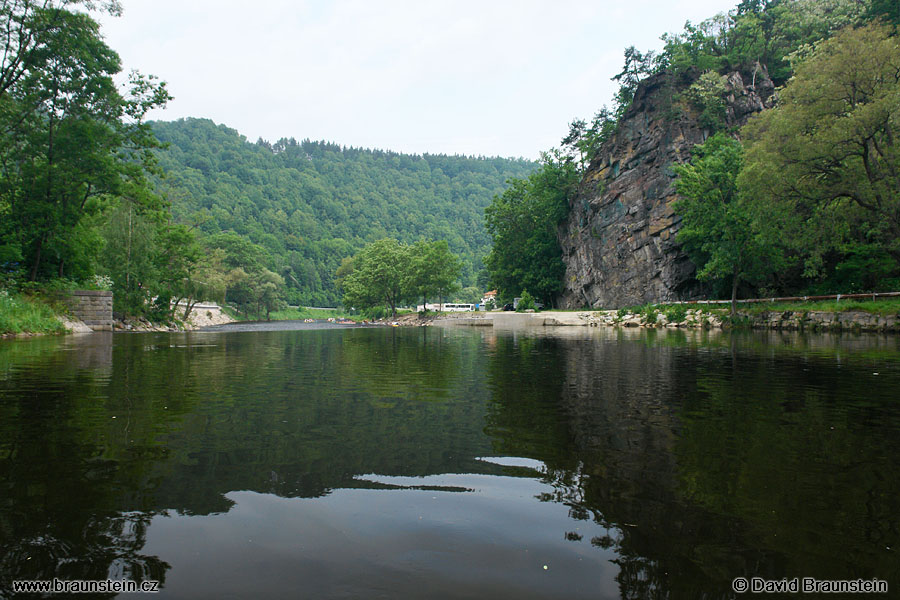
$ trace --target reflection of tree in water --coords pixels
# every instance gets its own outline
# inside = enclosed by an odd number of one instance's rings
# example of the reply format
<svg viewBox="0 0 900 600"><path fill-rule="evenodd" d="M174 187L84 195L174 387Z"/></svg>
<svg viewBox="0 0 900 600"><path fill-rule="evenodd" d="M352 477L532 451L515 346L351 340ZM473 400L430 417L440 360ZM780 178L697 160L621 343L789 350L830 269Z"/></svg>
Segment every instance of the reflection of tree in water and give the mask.
<svg viewBox="0 0 900 600"><path fill-rule="evenodd" d="M498 451L541 460L548 466L542 478L554 489L539 500L566 504L572 520L590 520L605 531L589 540L566 531L566 539L615 551L622 597L731 597L730 583L737 575L776 578L802 576L897 579L897 565L887 547L897 547L900 486L898 479L898 412L884 404L895 391L896 381L885 378L862 389L859 378L872 368L855 369L845 351L842 371L834 370L835 351L824 352L825 361L787 346L773 346L749 336L715 340L711 347L679 332L654 332L616 345L597 338L519 341L499 337L488 371L493 394L487 428Z"/></svg>
<svg viewBox="0 0 900 600"><path fill-rule="evenodd" d="M783 578L800 573L821 578L848 577L896 579L900 574L895 555L890 551L900 540L900 473L898 469L900 417L896 408L896 380L873 377L868 348L865 359L844 355L839 363L832 357L790 354L776 357L743 352L738 349L696 370L697 393L686 400L682 417L682 439L676 450L680 469L679 493L717 515L741 522L742 542L779 557L774 574Z"/></svg>
<svg viewBox="0 0 900 600"><path fill-rule="evenodd" d="M496 454L535 458L547 466L540 475L553 489L540 500L567 505L575 527L560 533L572 542L615 552L621 593L625 598L727 596L736 575L773 577L814 575L821 571L890 578L897 568L885 547L897 548L898 412L885 402L895 390L897 376L860 381L867 365L833 353L772 352L740 337L707 344L681 332L629 337L617 343L598 334L561 336L425 330L357 330L341 332L273 332L264 335L120 336L98 370L80 352L53 352L52 339L30 354L28 345L14 346L16 356L0 351L0 569L5 579L69 576L105 578L108 574L162 579L168 566L158 558L141 554L149 518L167 509L201 515L230 509L227 491L250 490L288 496L319 496L337 487L360 485L355 474L424 475L453 472L496 472L471 458ZM592 522L589 536L577 523Z"/></svg>
<svg viewBox="0 0 900 600"><path fill-rule="evenodd" d="M199 402L180 429L166 435L168 447L178 454L161 490L165 507L189 507L195 514L229 509L224 494L233 490L251 490L291 497L318 497L335 488L361 485L353 476L370 473L417 476L468 470L472 458L486 451L483 435L483 404L478 365L477 340L449 344L440 330L361 329L349 331L274 332L269 335L223 336L227 347L226 360L242 360L244 375L238 379L225 372L197 376L196 388L202 387L203 377L227 379L229 397Z"/></svg>
<svg viewBox="0 0 900 600"><path fill-rule="evenodd" d="M6 375L0 382L0 559L0 589L8 590L13 579L105 579L109 577L164 581L168 565L157 557L142 554L148 522L154 513L140 500L147 489L148 462L134 459L146 446L155 447L153 422L142 428L126 419L112 421L101 398L110 366L110 352L91 341L84 352L69 350L72 340L43 340L35 346L5 347ZM36 386L33 382L50 380L49 371L53 371L53 386ZM130 443L123 446L117 438L126 429Z"/></svg>
<svg viewBox="0 0 900 600"><path fill-rule="evenodd" d="M74 532L70 526L59 536L54 534L52 525L39 534L24 538L14 538L15 532L11 532L12 543L7 545L0 559L0 592L10 592L12 580L52 580L56 578L67 580L103 580L108 579L142 581L152 580L164 583L166 572L171 566L155 556L144 555L140 551L146 543L146 531L153 514L140 512L122 514L106 517L93 516L83 523L80 532Z"/></svg>
<svg viewBox="0 0 900 600"><path fill-rule="evenodd" d="M85 353L50 344L30 353L17 345L16 356L0 355L8 367L0 385L0 558L6 584L14 578L68 577L107 578L107 574L162 579L168 566L158 558L140 554L150 516L170 509L186 515L229 511L228 491L250 490L288 496L318 497L337 487L366 485L353 478L360 474L414 475L472 471L473 457L488 454L483 430L483 397L477 338L448 344L445 331L424 329L314 332L276 332L266 335L117 335L101 369L84 361Z"/></svg>

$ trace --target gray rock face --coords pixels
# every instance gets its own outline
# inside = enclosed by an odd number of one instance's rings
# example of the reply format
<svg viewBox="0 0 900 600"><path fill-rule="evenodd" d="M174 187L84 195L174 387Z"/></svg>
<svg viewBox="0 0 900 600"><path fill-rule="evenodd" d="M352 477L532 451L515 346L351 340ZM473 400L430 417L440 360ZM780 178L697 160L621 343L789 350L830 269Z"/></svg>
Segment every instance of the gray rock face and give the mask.
<svg viewBox="0 0 900 600"><path fill-rule="evenodd" d="M623 306L700 298L705 290L694 278L696 269L675 240L680 220L671 207L676 198L673 165L689 161L692 147L708 138L709 132L700 126L694 114L672 110L672 90L666 87L663 74L649 78L639 86L632 105L614 137L604 144L586 172L578 194L571 204L568 218L560 227L559 234L566 270L561 304L565 307L617 308ZM751 114L772 106L774 86L765 73L758 71L755 78L735 72L727 75L726 120L729 126L741 126Z"/></svg>

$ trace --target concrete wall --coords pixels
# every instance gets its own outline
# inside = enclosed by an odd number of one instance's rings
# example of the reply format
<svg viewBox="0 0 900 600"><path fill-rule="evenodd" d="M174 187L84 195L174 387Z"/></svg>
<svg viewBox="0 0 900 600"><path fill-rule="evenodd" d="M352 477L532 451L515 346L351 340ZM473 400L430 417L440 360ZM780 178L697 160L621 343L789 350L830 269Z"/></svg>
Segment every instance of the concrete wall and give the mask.
<svg viewBox="0 0 900 600"><path fill-rule="evenodd" d="M74 316L78 318L95 331L112 331L113 327L112 307L113 303L113 292L103 290L77 290L70 293L67 303Z"/></svg>

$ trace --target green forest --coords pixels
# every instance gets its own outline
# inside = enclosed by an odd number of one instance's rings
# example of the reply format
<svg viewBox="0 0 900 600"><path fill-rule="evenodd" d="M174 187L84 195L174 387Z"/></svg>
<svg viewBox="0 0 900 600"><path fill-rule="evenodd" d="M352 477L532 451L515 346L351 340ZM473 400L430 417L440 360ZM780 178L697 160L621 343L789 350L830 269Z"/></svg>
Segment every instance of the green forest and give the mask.
<svg viewBox="0 0 900 600"><path fill-rule="evenodd" d="M603 106L591 120L574 120L559 147L545 154L539 171L513 183L487 210L488 229L496 243L486 261L491 280L507 299L527 289L549 302L562 290L563 263L555 226L565 220L586 168L618 130L640 86L652 78L669 110L664 118L675 119L691 114L711 136L695 148L691 162L674 168L679 199L675 207L683 222L677 239L697 267L697 278L709 281L718 295L734 299L739 291L763 295L868 292L900 289L900 146L896 141L900 120L900 43L897 36L900 6L896 0L743 0L732 10L699 23L688 22L680 33L662 35L663 48L659 52L625 49L623 70L612 78L620 84L611 106ZM742 128L726 125L727 93L724 75L737 71L753 79L768 75L776 86L776 105L751 118ZM511 248L528 248L527 256L513 252Z"/></svg>
<svg viewBox="0 0 900 600"><path fill-rule="evenodd" d="M491 242L484 225L484 210L494 196L504 190L507 179L524 177L535 168L535 163L526 160L440 155L410 155L384 151L342 147L333 143L282 139L272 143L260 140L252 144L237 132L203 118L152 123L154 134L166 146L157 153L165 177L157 179L157 190L171 205L172 214L178 222L196 224L197 229L211 236L227 232L237 234L264 249L268 269L284 277L289 304L336 306L341 300L333 278L343 259L357 253L367 243L390 238L409 244L422 240L446 240L451 252L462 260L461 287L475 287Z"/></svg>

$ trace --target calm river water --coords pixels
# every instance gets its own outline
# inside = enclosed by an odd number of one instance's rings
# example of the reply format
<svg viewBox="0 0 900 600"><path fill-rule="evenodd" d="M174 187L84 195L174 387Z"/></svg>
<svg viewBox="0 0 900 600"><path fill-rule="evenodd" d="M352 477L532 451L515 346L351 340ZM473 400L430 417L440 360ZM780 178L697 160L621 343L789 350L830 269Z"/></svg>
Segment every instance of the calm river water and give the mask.
<svg viewBox="0 0 900 600"><path fill-rule="evenodd" d="M550 328L505 331L483 328L246 330L0 340L0 596L9 596L14 579L158 579L167 598L731 598L734 577L885 579L894 598L900 589L900 345L898 337Z"/></svg>

